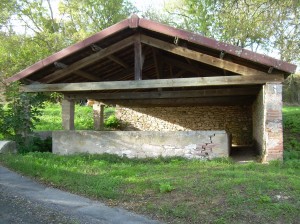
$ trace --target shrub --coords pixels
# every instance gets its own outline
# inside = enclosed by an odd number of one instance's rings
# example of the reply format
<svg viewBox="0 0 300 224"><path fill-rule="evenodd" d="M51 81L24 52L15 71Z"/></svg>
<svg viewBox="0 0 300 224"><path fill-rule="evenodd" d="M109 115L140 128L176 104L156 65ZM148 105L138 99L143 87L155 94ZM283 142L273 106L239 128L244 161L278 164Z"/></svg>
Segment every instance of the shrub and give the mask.
<svg viewBox="0 0 300 224"><path fill-rule="evenodd" d="M111 115L105 120L104 125L105 123L105 127L112 128L116 128L120 127L120 122L116 117L115 115Z"/></svg>
<svg viewBox="0 0 300 224"><path fill-rule="evenodd" d="M36 140L33 135L34 123L38 121L38 117L41 113L41 109L43 108L43 102L45 99L45 95L39 93L35 94L30 94L19 91L19 83L14 83L6 87L4 95L6 102L5 106L1 105L0 110L0 134L1 138L16 141L17 149L22 152L28 151L32 151L32 149Z"/></svg>

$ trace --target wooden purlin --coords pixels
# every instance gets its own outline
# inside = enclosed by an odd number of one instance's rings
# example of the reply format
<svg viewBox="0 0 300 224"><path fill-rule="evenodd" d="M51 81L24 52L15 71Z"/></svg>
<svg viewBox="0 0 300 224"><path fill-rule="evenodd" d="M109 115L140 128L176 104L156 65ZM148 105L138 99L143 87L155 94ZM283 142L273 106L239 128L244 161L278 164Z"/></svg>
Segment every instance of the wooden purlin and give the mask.
<svg viewBox="0 0 300 224"><path fill-rule="evenodd" d="M284 78L283 75L255 75L251 76L229 76L207 77L187 78L167 79L145 80L120 81L96 82L69 83L49 84L33 84L22 87L25 92L50 92L54 91L59 92L86 91L116 90L148 89L155 88L166 88L183 87L218 86L245 85L264 84L268 82L283 82Z"/></svg>
<svg viewBox="0 0 300 224"><path fill-rule="evenodd" d="M192 90L181 90L169 91L135 92L131 92L97 93L81 93L67 94L64 96L68 99L77 100L81 99L86 98L97 100L112 100L135 99L161 99L184 98L195 98L200 97L223 96L231 96L252 95L256 95L259 91L261 87L254 87L250 87L238 88L224 88L214 89Z"/></svg>

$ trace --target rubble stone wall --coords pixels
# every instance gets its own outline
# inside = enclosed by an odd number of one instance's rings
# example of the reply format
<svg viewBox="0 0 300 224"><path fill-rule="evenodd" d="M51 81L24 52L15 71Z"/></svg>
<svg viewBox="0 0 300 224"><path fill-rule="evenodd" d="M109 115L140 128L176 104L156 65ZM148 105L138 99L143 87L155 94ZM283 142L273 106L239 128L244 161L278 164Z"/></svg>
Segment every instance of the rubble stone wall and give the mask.
<svg viewBox="0 0 300 224"><path fill-rule="evenodd" d="M154 131L179 131L202 130L225 130L232 135L232 144L237 145L252 145L252 106L197 106L195 107L159 107L131 108L117 107L116 111L116 115L122 122L127 124L127 130Z"/></svg>

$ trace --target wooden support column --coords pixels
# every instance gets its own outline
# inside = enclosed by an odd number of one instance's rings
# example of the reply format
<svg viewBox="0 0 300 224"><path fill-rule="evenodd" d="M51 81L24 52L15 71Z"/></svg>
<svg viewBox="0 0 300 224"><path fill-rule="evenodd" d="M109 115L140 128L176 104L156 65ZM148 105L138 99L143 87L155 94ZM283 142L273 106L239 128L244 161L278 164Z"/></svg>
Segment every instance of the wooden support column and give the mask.
<svg viewBox="0 0 300 224"><path fill-rule="evenodd" d="M75 104L73 100L69 100L65 98L65 99L62 100L62 125L64 130L75 130L74 119Z"/></svg>
<svg viewBox="0 0 300 224"><path fill-rule="evenodd" d="M93 105L94 124L94 130L100 131L98 130L104 130L104 107L105 105L99 102L95 101L95 103Z"/></svg>
<svg viewBox="0 0 300 224"><path fill-rule="evenodd" d="M134 38L134 55L135 53L134 61L135 67L134 74L135 80L142 80L142 71L143 63L142 50L140 34L137 34Z"/></svg>

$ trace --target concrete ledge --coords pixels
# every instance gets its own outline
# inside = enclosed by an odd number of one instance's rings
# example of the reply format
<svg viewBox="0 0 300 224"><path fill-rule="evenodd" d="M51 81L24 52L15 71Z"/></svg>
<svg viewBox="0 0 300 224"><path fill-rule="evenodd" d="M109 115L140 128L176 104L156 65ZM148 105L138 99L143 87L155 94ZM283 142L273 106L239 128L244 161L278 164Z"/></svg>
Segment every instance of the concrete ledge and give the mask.
<svg viewBox="0 0 300 224"><path fill-rule="evenodd" d="M98 154L107 153L116 154L120 156L126 156L130 158L137 157L137 158L154 157L182 156L188 158L209 159L219 157L229 157L230 142L230 138L226 131L156 131L99 131L56 131L52 133L53 141L52 153L63 154L86 153Z"/></svg>
<svg viewBox="0 0 300 224"><path fill-rule="evenodd" d="M15 153L17 152L16 147L16 145L14 141L0 141L0 153Z"/></svg>

